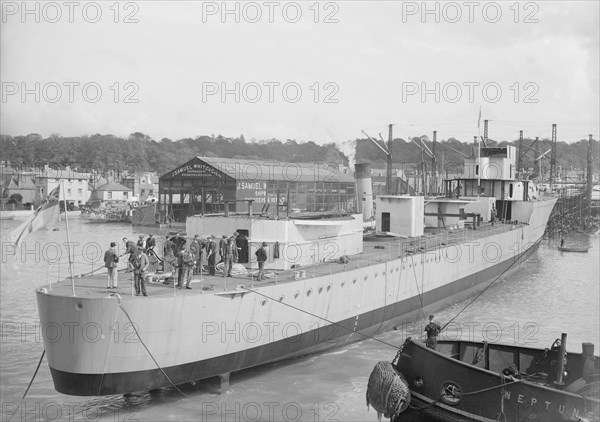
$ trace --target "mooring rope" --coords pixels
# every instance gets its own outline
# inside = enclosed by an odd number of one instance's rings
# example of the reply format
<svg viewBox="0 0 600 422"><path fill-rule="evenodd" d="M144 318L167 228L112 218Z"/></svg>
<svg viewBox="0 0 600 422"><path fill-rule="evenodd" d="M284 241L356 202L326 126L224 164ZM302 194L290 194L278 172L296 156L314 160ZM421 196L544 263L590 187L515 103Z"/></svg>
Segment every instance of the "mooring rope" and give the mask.
<svg viewBox="0 0 600 422"><path fill-rule="evenodd" d="M35 371L24 394L23 395L21 400L23 400L24 400L38 372L42 362L45 355L45 349L44 349L37 366ZM21 401L21 402L17 408L7 421L10 422L15 415L16 415L20 408L23 402L24 401Z"/></svg>
<svg viewBox="0 0 600 422"><path fill-rule="evenodd" d="M478 294L466 305L451 319L441 328L440 332L442 331L453 321L466 309L480 297L497 281L508 271L516 264L521 261L518 259L513 261L510 265L497 276L494 279L489 285ZM535 245L542 239L543 235L533 244Z"/></svg>
<svg viewBox="0 0 600 422"><path fill-rule="evenodd" d="M146 350L156 365L160 370L164 376L171 385L173 387L183 396L188 399L188 396L175 385L171 380L163 369L158 363L142 339L136 327L128 313L121 303L120 297L117 297L118 302L119 306L126 316L131 324L140 342Z"/></svg>
<svg viewBox="0 0 600 422"><path fill-rule="evenodd" d="M366 338L374 340L378 342L394 348L394 349L398 349L398 346L376 338L372 336L356 331L352 328L345 327L339 323L335 322L323 317L302 309L292 305L275 299L256 290L249 289L244 286L240 286L240 288L264 297L273 301L289 307L322 320L339 327L345 330L350 332L355 333Z"/></svg>

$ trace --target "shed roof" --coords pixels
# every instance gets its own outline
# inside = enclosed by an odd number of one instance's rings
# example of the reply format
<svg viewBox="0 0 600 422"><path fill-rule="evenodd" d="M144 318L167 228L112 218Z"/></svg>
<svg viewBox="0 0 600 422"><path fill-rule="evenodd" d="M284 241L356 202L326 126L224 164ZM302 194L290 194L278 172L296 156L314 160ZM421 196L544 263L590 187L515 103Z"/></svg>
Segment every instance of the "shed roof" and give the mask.
<svg viewBox="0 0 600 422"><path fill-rule="evenodd" d="M248 180L249 181L271 181L275 180L296 182L303 181L348 182L354 182L354 178L351 174L343 173L335 163L291 163L272 160L256 160L239 158L239 159L212 157L197 157L182 166L186 166L192 162L199 160L213 167L238 181Z"/></svg>

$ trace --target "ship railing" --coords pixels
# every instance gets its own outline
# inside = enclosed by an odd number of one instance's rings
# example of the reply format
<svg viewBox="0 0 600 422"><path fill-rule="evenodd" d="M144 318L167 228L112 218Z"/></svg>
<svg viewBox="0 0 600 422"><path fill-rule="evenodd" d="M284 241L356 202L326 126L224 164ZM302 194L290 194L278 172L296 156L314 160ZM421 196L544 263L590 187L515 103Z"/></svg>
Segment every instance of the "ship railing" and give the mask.
<svg viewBox="0 0 600 422"><path fill-rule="evenodd" d="M444 230L443 232L428 236L421 236L417 238L397 240L398 246L391 249L399 250L399 255L404 261L409 257L418 254L441 250L449 246L473 242L488 236L492 233L500 233L512 229L517 223L509 221L503 222L497 221L494 225L490 224L483 224L475 229L459 229L452 231Z"/></svg>
<svg viewBox="0 0 600 422"><path fill-rule="evenodd" d="M68 277L70 273L69 268L69 262L67 257L62 257L59 259L45 261L47 262L45 274L46 284L51 291L53 284L60 281ZM83 277L97 273L104 268L104 264L103 260L95 259L84 259L80 255L77 258L72 260L73 268L73 276L77 278Z"/></svg>

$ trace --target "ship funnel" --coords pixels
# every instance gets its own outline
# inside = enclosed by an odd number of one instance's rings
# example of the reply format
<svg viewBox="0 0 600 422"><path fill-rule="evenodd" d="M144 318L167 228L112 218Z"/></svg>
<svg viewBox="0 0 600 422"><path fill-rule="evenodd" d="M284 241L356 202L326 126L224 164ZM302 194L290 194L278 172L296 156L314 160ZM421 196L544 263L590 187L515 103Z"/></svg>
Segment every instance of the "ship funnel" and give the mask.
<svg viewBox="0 0 600 422"><path fill-rule="evenodd" d="M356 185L359 210L363 213L363 221L370 221L373 216L373 196L372 192L371 169L369 163L357 164L355 166Z"/></svg>

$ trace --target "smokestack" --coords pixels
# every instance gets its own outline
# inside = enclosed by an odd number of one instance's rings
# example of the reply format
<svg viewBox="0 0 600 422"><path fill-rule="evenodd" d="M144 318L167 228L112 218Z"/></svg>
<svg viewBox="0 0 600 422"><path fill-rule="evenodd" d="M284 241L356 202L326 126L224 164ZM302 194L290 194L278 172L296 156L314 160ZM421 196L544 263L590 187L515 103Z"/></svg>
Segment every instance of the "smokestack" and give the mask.
<svg viewBox="0 0 600 422"><path fill-rule="evenodd" d="M359 211L362 211L363 217L363 221L368 221L372 219L373 213L373 198L370 163L357 164L355 166L355 171L357 195L359 206Z"/></svg>

